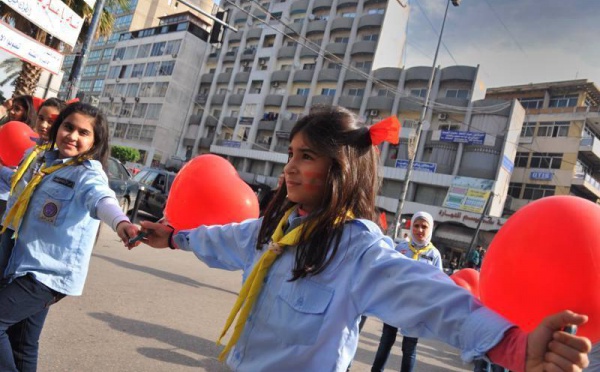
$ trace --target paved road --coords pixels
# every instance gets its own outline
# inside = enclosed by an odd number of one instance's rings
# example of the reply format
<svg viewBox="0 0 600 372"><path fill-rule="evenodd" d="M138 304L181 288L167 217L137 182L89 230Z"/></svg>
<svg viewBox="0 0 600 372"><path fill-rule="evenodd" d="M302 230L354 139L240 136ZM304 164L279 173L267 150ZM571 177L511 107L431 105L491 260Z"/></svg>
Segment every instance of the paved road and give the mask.
<svg viewBox="0 0 600 372"><path fill-rule="evenodd" d="M214 341L235 298L240 285L240 273L209 269L191 253L171 250L156 250L143 245L131 251L124 248L110 229L103 228L93 256L89 274L83 296L67 298L52 307L42 336L39 365L39 372L138 371L150 372L159 371L228 371L227 367L216 360L219 350ZM473 371L472 366L461 362L455 349L436 342L419 342L417 372L453 371ZM381 322L370 318L364 326L352 371L369 371L379 341ZM395 345L388 367L388 371L399 371L401 349Z"/></svg>

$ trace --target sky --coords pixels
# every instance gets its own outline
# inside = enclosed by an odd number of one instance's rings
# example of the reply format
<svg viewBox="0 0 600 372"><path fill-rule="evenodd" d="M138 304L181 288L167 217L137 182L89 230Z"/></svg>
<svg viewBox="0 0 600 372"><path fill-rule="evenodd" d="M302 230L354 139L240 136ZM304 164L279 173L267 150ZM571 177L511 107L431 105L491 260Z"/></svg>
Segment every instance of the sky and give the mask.
<svg viewBox="0 0 600 372"><path fill-rule="evenodd" d="M480 66L482 79L487 88L491 87L576 79L588 79L600 87L600 1L596 0L462 0L459 7L450 6L442 40L447 50L442 45L437 63L443 67L454 65ZM409 18L405 66L432 65L446 4L446 0L410 0L411 14Z"/></svg>
<svg viewBox="0 0 600 372"><path fill-rule="evenodd" d="M577 79L587 79L600 87L600 0L462 0L459 7L450 6L437 63L443 67L455 65L480 66L482 80L486 87L492 87ZM404 66L431 66L447 1L443 0L398 0L409 3L411 11L407 28L408 33ZM6 96L11 94L13 87L1 87ZM0 50L0 61L9 55ZM0 70L0 79L3 74Z"/></svg>

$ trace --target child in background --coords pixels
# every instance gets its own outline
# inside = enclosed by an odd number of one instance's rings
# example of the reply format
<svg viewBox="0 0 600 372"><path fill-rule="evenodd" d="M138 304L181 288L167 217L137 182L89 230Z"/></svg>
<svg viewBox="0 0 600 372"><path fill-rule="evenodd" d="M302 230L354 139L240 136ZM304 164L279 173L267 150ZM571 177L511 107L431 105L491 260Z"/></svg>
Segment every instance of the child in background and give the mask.
<svg viewBox="0 0 600 372"><path fill-rule="evenodd" d="M21 371L34 371L37 365L38 341L50 305L67 296L77 296L82 294L96 233L99 226L99 219L111 226L124 242L137 234L139 229L130 222L121 210L114 193L109 187L107 177L103 169L108 157L108 126L104 115L95 107L85 104L76 103L68 106L60 113L49 134L50 149L43 153L43 162L36 162L36 157L26 156L16 172L6 214L3 222L4 228L0 244L0 272L4 281L0 293L0 371L6 372Z"/></svg>
<svg viewBox="0 0 600 372"><path fill-rule="evenodd" d="M35 132L39 134L40 138L40 144L48 142L49 138L49 133L52 126L54 122L57 118L59 114L66 106L65 102L57 98L50 98L43 101L38 110L35 126L34 128Z"/></svg>
<svg viewBox="0 0 600 372"><path fill-rule="evenodd" d="M32 96L28 95L24 95L22 96L14 97L12 101L12 106L9 112L9 121L19 121L27 124L32 128L34 128L36 122L37 116L33 102Z"/></svg>
<svg viewBox="0 0 600 372"><path fill-rule="evenodd" d="M243 270L243 287L221 337L225 334L241 308L233 334L221 355L234 371L345 371L357 348L360 314L376 317L415 336L439 339L460 349L464 360L468 361L485 355L515 371L542 371L545 367L560 370L578 370L588 364L589 340L559 331L566 324L583 324L588 318L566 311L546 318L536 330L527 334L488 308L434 267L411 260L394 250L393 240L383 234L376 224L375 201L380 180L377 145L382 141L379 133L390 133L386 140L398 140L398 128L388 128L385 121L370 128L360 128L355 115L343 108L329 107L313 111L298 121L290 133L289 160L284 169L285 181L262 218L219 226L200 226L193 230L175 231L166 224L143 221L142 228L149 233L145 243L157 248L171 247L194 252L197 257L211 267L229 270Z"/></svg>

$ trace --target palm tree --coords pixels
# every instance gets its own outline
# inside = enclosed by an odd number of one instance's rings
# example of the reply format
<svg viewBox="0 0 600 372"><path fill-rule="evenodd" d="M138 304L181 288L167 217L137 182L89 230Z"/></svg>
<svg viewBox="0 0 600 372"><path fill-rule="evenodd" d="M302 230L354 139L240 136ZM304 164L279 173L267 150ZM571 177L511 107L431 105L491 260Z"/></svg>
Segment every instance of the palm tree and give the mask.
<svg viewBox="0 0 600 372"><path fill-rule="evenodd" d="M14 58L8 58L0 62L0 70L3 70L6 75L5 79L0 82L0 86L4 86L9 83L14 84L16 78L18 77L22 67L22 61L18 58L12 57Z"/></svg>
<svg viewBox="0 0 600 372"><path fill-rule="evenodd" d="M71 53L71 47L36 26L4 4L0 4L0 19L5 21L10 24L23 33L44 44L63 53ZM41 68L23 60L21 70L16 79L14 94L15 96L27 94L33 94L37 86L42 72ZM114 13L109 10L120 9L124 11L129 11L129 0L106 0L106 4L102 11L96 37L104 37L111 34L115 18ZM84 23L78 39L78 43L82 41L87 33L93 13L93 9L88 6L83 0L64 0L62 1L84 19Z"/></svg>

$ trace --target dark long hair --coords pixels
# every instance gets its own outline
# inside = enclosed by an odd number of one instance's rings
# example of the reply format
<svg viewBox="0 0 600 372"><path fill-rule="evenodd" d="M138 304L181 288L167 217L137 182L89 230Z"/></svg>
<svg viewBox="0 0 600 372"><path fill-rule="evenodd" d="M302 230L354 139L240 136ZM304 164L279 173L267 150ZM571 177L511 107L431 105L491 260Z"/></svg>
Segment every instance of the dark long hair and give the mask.
<svg viewBox="0 0 600 372"><path fill-rule="evenodd" d="M37 116L37 114L33 103L33 99L31 95L24 95L18 96L13 98L13 105L18 104L24 108L24 112L25 117L19 121L23 122L32 128L36 128L35 127Z"/></svg>
<svg viewBox="0 0 600 372"><path fill-rule="evenodd" d="M38 114L42 107L51 107L56 108L59 112L63 110L66 106L66 102L62 100L54 97L51 98L45 99L39 107L38 110Z"/></svg>
<svg viewBox="0 0 600 372"><path fill-rule="evenodd" d="M314 107L309 114L297 122L290 134L290 141L299 133L303 134L313 149L332 159L332 164L327 177L325 190L320 205L307 215L306 223L314 228L304 230L296 251L295 265L292 274L292 280L320 273L327 267L337 253L345 222L349 220L347 213L351 211L355 218L376 220L375 201L380 182L378 171L378 154L375 147L371 144L367 128L361 128L356 116L352 112L340 107ZM287 189L284 182L267 208L258 237L257 249L261 249L262 245L268 242L283 214L296 204L286 199Z"/></svg>
<svg viewBox="0 0 600 372"><path fill-rule="evenodd" d="M56 138L59 127L66 118L72 114L77 113L93 118L94 143L90 149L86 153L79 155L78 162L82 162L87 159L94 159L100 162L105 169L109 155L108 134L109 133L107 120L103 113L97 108L89 104L77 102L69 105L61 111L58 117L52 125L49 135L49 140L52 149L56 143Z"/></svg>

